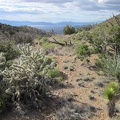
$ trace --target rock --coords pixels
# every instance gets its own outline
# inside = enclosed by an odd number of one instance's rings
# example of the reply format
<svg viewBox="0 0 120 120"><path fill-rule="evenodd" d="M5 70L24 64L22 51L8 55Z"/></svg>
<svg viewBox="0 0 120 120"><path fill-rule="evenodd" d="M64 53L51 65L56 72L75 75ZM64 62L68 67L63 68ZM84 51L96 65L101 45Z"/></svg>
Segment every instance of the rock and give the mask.
<svg viewBox="0 0 120 120"><path fill-rule="evenodd" d="M94 83L96 86L100 87L104 87L104 83L103 83L99 81L98 81Z"/></svg>
<svg viewBox="0 0 120 120"><path fill-rule="evenodd" d="M94 94L95 93L97 93L95 91L91 90L90 92Z"/></svg>
<svg viewBox="0 0 120 120"><path fill-rule="evenodd" d="M104 75L103 71L101 71L97 72L98 75L103 76Z"/></svg>
<svg viewBox="0 0 120 120"><path fill-rule="evenodd" d="M74 71L74 67L72 66L70 66L69 69L70 71Z"/></svg>
<svg viewBox="0 0 120 120"><path fill-rule="evenodd" d="M63 68L64 69L68 69L68 66L64 65Z"/></svg>
<svg viewBox="0 0 120 120"><path fill-rule="evenodd" d="M81 77L77 77L79 78L76 78L76 82L78 82L83 79Z"/></svg>
<svg viewBox="0 0 120 120"><path fill-rule="evenodd" d="M96 108L93 106L89 105L91 112L97 112L97 108Z"/></svg>
<svg viewBox="0 0 120 120"><path fill-rule="evenodd" d="M91 95L90 95L87 97L91 100L95 100L95 97Z"/></svg>
<svg viewBox="0 0 120 120"><path fill-rule="evenodd" d="M89 76L85 77L82 79L85 81L92 81L91 77Z"/></svg>
<svg viewBox="0 0 120 120"><path fill-rule="evenodd" d="M64 94L64 98L66 102L71 102L75 99L73 99L73 95L69 93L65 93L67 94Z"/></svg>
<svg viewBox="0 0 120 120"><path fill-rule="evenodd" d="M72 83L66 82L66 87L73 87Z"/></svg>
<svg viewBox="0 0 120 120"><path fill-rule="evenodd" d="M81 87L85 87L84 82L81 82L77 84L80 86Z"/></svg>

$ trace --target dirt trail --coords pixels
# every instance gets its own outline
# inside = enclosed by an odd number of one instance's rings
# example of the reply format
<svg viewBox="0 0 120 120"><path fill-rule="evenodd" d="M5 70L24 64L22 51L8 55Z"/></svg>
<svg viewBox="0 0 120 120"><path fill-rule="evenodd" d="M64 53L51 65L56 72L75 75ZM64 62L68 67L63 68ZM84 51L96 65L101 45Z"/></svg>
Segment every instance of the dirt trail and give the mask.
<svg viewBox="0 0 120 120"><path fill-rule="evenodd" d="M67 75L69 77L62 83L70 83L73 87L65 89L63 88L56 91L59 96L62 96L67 93L71 94L76 97L74 97L75 101L74 103L76 104L80 104L85 103L90 104L100 109L95 116L91 119L89 120L109 120L108 115L107 117L106 105L105 101L101 95L98 94L100 94L100 90L102 90L102 88L98 86L94 85L99 81L101 81L105 78L103 76L99 76L96 72L91 70L82 64L84 62L82 62L78 59L77 58L74 62L75 56L71 57L72 56L55 56L56 61L57 59L57 64L60 71ZM67 65L69 66L70 65L74 66L74 70L73 71L65 70L63 68L63 61L68 61ZM91 78L91 79L85 82L83 87L79 86L79 82L75 81L81 77L82 78ZM94 96L94 100L90 100L89 98L89 94L90 95ZM92 57L92 63L94 60L92 55ZM92 92L94 93L91 93Z"/></svg>

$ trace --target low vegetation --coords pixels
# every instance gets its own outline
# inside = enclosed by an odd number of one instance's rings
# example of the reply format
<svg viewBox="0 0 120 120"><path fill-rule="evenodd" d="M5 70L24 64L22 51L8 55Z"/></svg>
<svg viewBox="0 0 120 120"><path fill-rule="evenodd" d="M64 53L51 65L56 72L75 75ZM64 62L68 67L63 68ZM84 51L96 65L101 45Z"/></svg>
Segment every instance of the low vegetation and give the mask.
<svg viewBox="0 0 120 120"><path fill-rule="evenodd" d="M55 33L47 33L41 30L26 26L22 27L16 27L3 24L0 24L0 63L0 112L3 112L8 106L8 104L18 112L23 115L25 114L25 110L29 110L29 108L33 107L37 109L41 109L44 102L48 100L47 98L51 97L53 102L55 102L53 106L56 104L58 105L55 115L58 120L63 120L84 119L90 119L98 110L102 110L90 105L85 104L78 106L74 104L74 100L72 96L70 99L61 101L54 101L58 97L62 96L59 91L54 93L55 97L51 95L56 86L57 89L63 88L71 90L74 89L73 83L77 82L77 89L82 87L87 89L89 86L86 87L86 83L94 83L95 89L93 90L90 89L88 98L95 101L97 100L94 95L99 93L95 91L99 89L103 91L99 96L107 99L107 105L108 116L112 118L115 114L115 108L116 104L119 100L120 96L120 23L118 16L113 16L113 18L106 21L100 24L94 25L84 26L76 30L74 27L68 25L64 27L63 32L64 38L57 39ZM85 75L79 74L78 78L74 82L74 77L73 73L77 72L79 65L81 68L84 67L85 71L88 69L93 72L98 73L102 72L102 76L106 79L104 80L97 80L97 82L92 82L97 78L91 77L91 73L85 73ZM69 82L64 82L61 80L65 79L65 80L70 78ZM56 46L58 54L54 54L55 48ZM81 62L77 67L76 64L77 61ZM53 55L57 62L51 57ZM69 39L64 39L69 36ZM41 49L35 50L40 47ZM65 59L69 57L69 60ZM77 93L75 96L79 96ZM62 81L63 83L58 83ZM94 56L95 58L90 57ZM110 22L114 20L114 22ZM67 73L68 77L65 73ZM67 105L63 104L67 103ZM94 75L97 76L97 74Z"/></svg>
<svg viewBox="0 0 120 120"><path fill-rule="evenodd" d="M82 45L77 45L75 49L75 51L77 55L78 58L83 59L85 57L90 55L90 51L88 47L88 45L84 44L80 44Z"/></svg>
<svg viewBox="0 0 120 120"><path fill-rule="evenodd" d="M63 34L67 35L68 33L68 35L72 34L76 32L75 28L69 25L66 25L63 29Z"/></svg>
<svg viewBox="0 0 120 120"><path fill-rule="evenodd" d="M15 27L17 26L12 26L5 24L0 23L0 42L7 41L14 41L16 44L21 43L30 43L32 44L34 39L37 37L50 36L50 33L44 32L46 31L36 29L36 28L25 26Z"/></svg>

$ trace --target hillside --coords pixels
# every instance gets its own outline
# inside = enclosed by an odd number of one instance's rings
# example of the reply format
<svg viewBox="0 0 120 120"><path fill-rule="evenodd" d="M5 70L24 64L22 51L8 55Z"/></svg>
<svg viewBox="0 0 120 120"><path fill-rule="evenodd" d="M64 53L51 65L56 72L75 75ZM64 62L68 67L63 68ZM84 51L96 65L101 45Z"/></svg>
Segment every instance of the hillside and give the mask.
<svg viewBox="0 0 120 120"><path fill-rule="evenodd" d="M70 33L71 27L67 27L65 35L61 34L52 34L52 36L39 36L39 38L31 39L35 44L21 44L17 47L12 47L11 44L6 44L1 47L0 60L0 120L119 120L120 116L120 32L120 28L119 24L107 26L102 24L108 22L106 21L102 23L93 27L92 26L88 26L89 29L82 29L77 32L75 31ZM3 25L4 27L0 31L4 30L4 35L8 34L11 35L11 38L18 33L26 34L30 37L33 32L35 35L39 35L37 30L33 28L29 27L14 27ZM110 20L113 21L113 18ZM13 33L9 32L12 31Z"/></svg>
<svg viewBox="0 0 120 120"><path fill-rule="evenodd" d="M115 16L114 15L109 19L108 19L105 21L99 24L104 24L105 26L105 24L109 26L110 25L118 25L118 24L120 21L120 14Z"/></svg>
<svg viewBox="0 0 120 120"><path fill-rule="evenodd" d="M24 26L20 26L18 27L5 24L0 23L0 42L3 41L9 41L7 40L15 41L15 43L20 43L24 42L22 43L28 42L26 41L32 42L32 40L36 37L42 37L46 35L48 35L45 31L37 29L32 27Z"/></svg>

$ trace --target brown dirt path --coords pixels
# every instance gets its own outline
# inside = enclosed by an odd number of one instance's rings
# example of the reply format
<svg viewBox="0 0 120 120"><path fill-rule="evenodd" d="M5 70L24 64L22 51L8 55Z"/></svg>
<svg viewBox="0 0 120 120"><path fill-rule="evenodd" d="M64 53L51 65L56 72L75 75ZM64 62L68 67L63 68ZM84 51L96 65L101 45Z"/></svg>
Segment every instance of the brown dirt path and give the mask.
<svg viewBox="0 0 120 120"><path fill-rule="evenodd" d="M68 76L68 78L63 82L66 83L70 83L75 87L66 89L61 89L57 90L58 95L61 96L65 94L65 93L69 93L76 96L74 99L76 100L75 104L86 103L90 104L96 107L101 109L101 110L97 112L96 116L95 116L91 119L89 120L109 120L108 116L107 115L106 106L105 99L104 101L103 97L99 96L99 90L102 88L96 87L94 83L99 80L102 80L103 78L104 77L100 76L94 71L89 70L87 67L83 66L82 65L81 67L82 63L78 58L75 63L72 63L75 69L74 71L64 70L63 69L63 61L69 60L68 61L73 61L75 58L75 56L71 57L67 56L55 56L55 60L56 59L59 70ZM76 81L77 76L86 76L86 77L88 76L94 78L94 80L92 81L85 82L85 87L80 87ZM93 95L95 98L95 100L89 100L88 96L90 93L90 91L95 91L94 95ZM92 60L94 61L93 57L92 55ZM67 64L71 64L71 62L70 63L68 62Z"/></svg>

